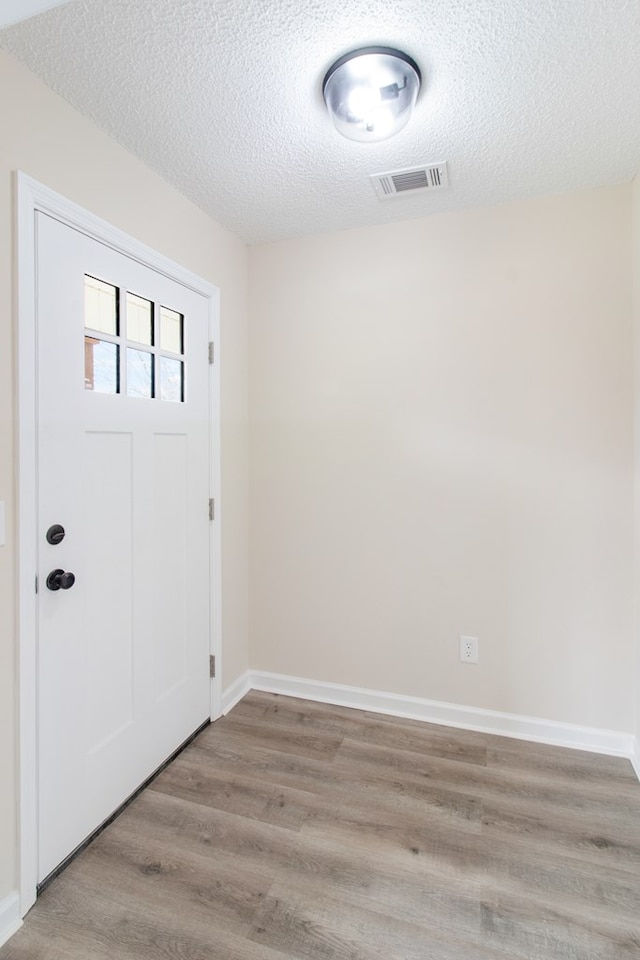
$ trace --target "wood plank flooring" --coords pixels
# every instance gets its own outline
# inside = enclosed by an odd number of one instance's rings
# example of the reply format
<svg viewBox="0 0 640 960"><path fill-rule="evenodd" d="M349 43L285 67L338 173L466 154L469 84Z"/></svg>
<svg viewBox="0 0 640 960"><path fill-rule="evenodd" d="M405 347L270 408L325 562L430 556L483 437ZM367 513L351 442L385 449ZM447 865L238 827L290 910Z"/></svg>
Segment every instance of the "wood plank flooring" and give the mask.
<svg viewBox="0 0 640 960"><path fill-rule="evenodd" d="M45 891L14 938L0 950L0 960L507 960L640 960L640 787L628 761L479 734L252 691L229 715L205 730Z"/></svg>

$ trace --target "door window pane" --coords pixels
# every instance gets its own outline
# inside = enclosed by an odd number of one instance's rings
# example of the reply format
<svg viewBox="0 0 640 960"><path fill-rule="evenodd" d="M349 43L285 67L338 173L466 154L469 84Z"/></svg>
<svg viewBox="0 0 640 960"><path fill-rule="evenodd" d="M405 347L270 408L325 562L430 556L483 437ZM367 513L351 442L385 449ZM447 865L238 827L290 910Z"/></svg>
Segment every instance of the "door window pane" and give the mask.
<svg viewBox="0 0 640 960"><path fill-rule="evenodd" d="M127 395L131 397L148 398L153 397L153 356L149 352L127 348Z"/></svg>
<svg viewBox="0 0 640 960"><path fill-rule="evenodd" d="M167 351L178 354L183 353L183 319L182 315L165 307L160 307L160 344L163 351Z"/></svg>
<svg viewBox="0 0 640 960"><path fill-rule="evenodd" d="M160 396L162 400L177 402L183 401L183 362L172 358L162 356L160 359Z"/></svg>
<svg viewBox="0 0 640 960"><path fill-rule="evenodd" d="M119 392L118 360L119 352L118 345L89 336L85 336L84 340L85 346L85 389L100 393L115 394Z"/></svg>
<svg viewBox="0 0 640 960"><path fill-rule="evenodd" d="M146 345L152 345L152 330L153 304L149 301L134 294L127 292L126 301L127 308L126 317L126 333L127 339Z"/></svg>
<svg viewBox="0 0 640 960"><path fill-rule="evenodd" d="M85 276L85 325L88 329L112 335L118 335L118 288L93 277Z"/></svg>

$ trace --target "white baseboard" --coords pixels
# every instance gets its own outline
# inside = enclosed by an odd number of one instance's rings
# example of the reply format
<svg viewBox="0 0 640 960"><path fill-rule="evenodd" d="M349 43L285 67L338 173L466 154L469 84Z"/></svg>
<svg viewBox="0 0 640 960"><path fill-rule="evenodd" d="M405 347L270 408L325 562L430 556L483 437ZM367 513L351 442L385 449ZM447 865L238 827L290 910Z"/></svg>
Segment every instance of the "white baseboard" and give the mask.
<svg viewBox="0 0 640 960"><path fill-rule="evenodd" d="M22 925L22 920L20 916L20 910L19 897L17 892L13 892L0 901L0 948Z"/></svg>
<svg viewBox="0 0 640 960"><path fill-rule="evenodd" d="M222 696L222 711L223 715L227 714L249 691L251 688L249 671L245 671L230 685L224 689Z"/></svg>
<svg viewBox="0 0 640 960"><path fill-rule="evenodd" d="M635 737L629 733L564 723L394 694L338 684L313 681L307 679L259 671L250 671L229 688L227 712L249 689L253 689L412 719L503 736L617 756L625 757L631 760L640 779L640 762L634 763Z"/></svg>
<svg viewBox="0 0 640 960"><path fill-rule="evenodd" d="M637 737L635 740L635 748L630 757L630 760L633 767L636 775L640 782L640 744Z"/></svg>

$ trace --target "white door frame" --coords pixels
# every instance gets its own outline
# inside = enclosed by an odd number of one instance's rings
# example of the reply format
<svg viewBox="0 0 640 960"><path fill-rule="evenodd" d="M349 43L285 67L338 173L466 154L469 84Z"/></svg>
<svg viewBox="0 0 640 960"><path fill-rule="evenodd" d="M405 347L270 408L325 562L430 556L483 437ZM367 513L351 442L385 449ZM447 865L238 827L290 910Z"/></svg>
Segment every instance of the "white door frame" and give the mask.
<svg viewBox="0 0 640 960"><path fill-rule="evenodd" d="M38 851L37 824L37 597L34 589L37 564L37 357L35 212L45 213L98 241L205 296L209 303L209 340L215 343L215 362L210 367L209 397L210 407L210 495L215 501L215 521L210 524L210 653L216 657L216 675L211 682L211 719L217 719L222 714L221 660L221 522L219 289L94 215L22 173L15 174L16 196L15 208L17 316L16 357L18 417L17 496L18 589L17 593L19 697L19 837L20 910L23 917L36 900Z"/></svg>

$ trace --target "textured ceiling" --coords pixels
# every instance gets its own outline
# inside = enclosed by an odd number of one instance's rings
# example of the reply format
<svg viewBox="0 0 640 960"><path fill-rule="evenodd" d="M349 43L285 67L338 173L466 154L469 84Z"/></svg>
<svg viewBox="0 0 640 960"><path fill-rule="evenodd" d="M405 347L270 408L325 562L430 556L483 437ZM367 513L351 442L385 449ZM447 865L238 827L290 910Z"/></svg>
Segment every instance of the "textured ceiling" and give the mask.
<svg viewBox="0 0 640 960"><path fill-rule="evenodd" d="M630 180L640 165L640 0L296 0L74 0L0 32L0 46L19 58L44 81L221 223L250 243L421 216L431 213ZM419 62L425 82L411 123L396 137L380 144L360 144L344 140L332 127L322 101L321 80L331 61L349 49L368 44L399 46ZM419 193L380 203L368 179L368 174L448 159L451 189L433 194Z"/></svg>

